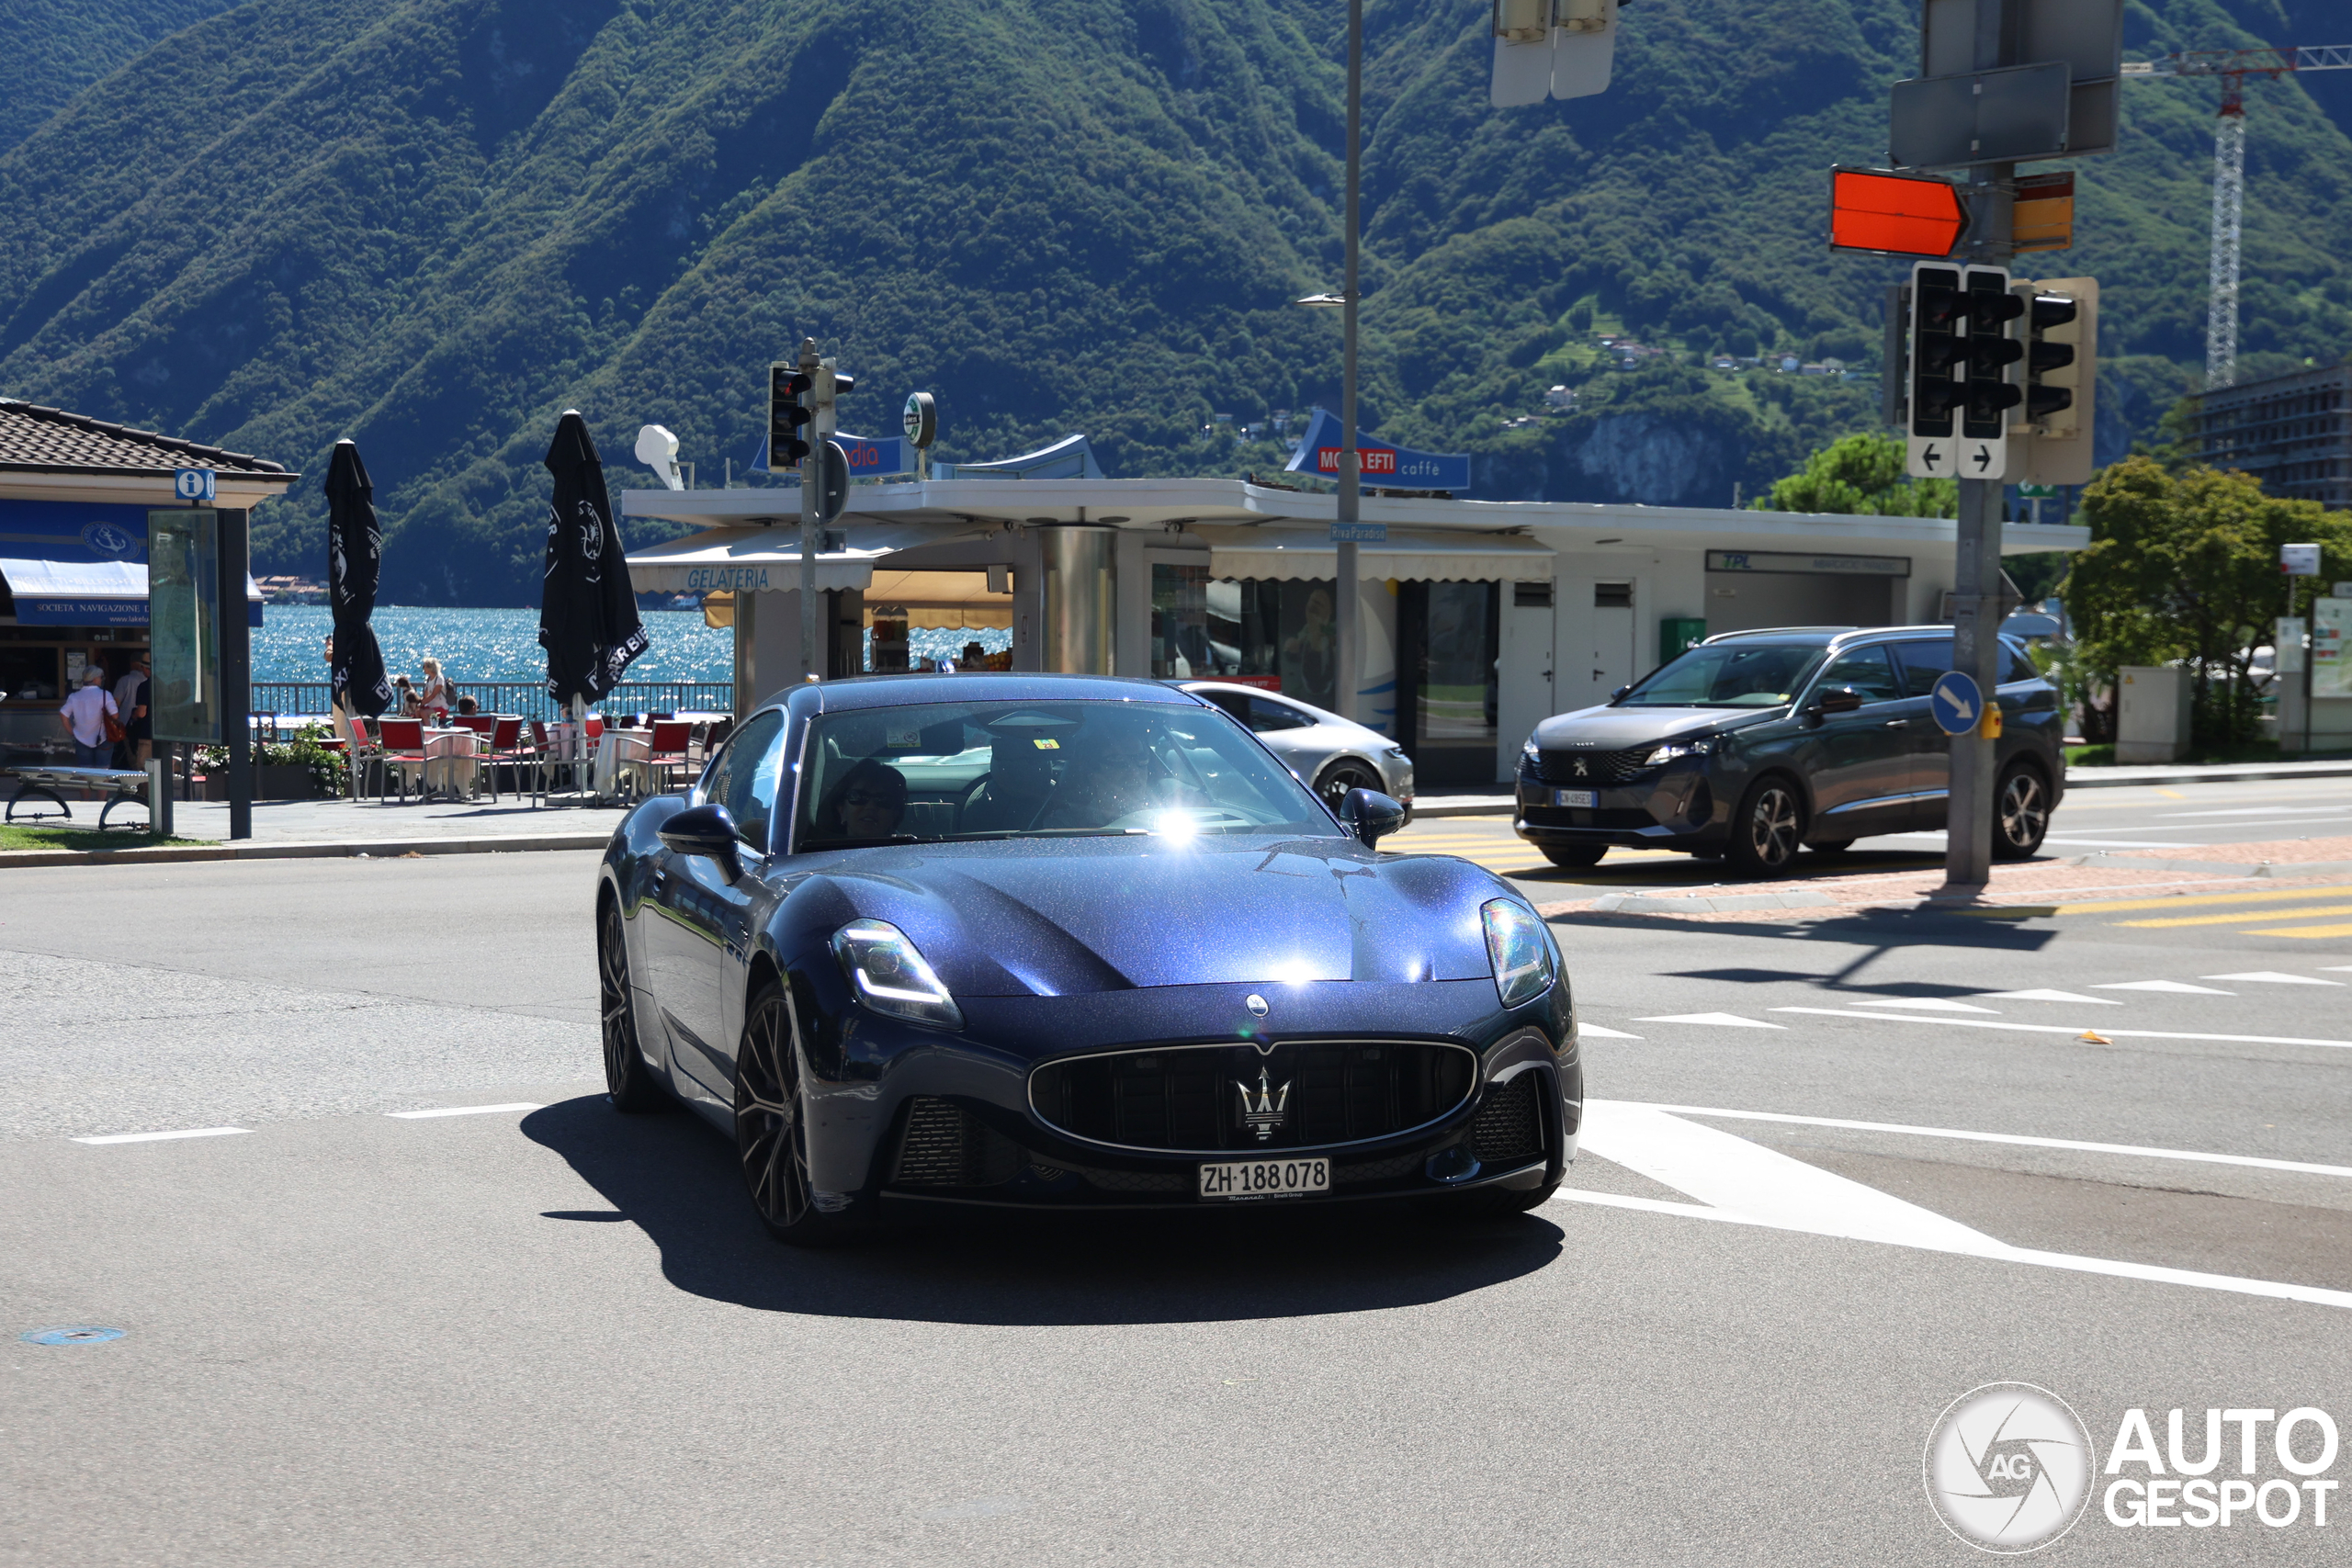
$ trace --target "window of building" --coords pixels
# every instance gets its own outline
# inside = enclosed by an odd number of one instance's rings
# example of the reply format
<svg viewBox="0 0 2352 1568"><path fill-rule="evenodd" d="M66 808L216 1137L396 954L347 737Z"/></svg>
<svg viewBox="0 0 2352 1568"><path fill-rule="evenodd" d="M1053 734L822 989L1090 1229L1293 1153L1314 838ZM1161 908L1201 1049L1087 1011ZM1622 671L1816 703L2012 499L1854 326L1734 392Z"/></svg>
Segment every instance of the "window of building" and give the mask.
<svg viewBox="0 0 2352 1568"><path fill-rule="evenodd" d="M1206 566L1154 562L1152 569L1152 672L1158 677L1236 680L1266 686L1316 705L1330 707L1335 700L1336 642L1335 586L1331 581L1211 581Z"/></svg>

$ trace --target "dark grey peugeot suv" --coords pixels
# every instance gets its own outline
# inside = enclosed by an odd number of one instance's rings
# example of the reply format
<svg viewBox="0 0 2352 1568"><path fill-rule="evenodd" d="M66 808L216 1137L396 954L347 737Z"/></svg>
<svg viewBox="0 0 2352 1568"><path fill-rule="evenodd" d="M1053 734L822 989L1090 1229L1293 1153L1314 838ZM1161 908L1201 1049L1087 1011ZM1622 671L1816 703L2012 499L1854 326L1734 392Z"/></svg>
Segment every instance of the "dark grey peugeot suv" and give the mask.
<svg viewBox="0 0 2352 1568"><path fill-rule="evenodd" d="M1600 705L1544 719L1524 745L1517 777L1516 830L1557 866L1592 866L1611 846L1678 850L1726 860L1736 872L1758 876L1785 871L1801 845L1835 854L1865 836L1944 828L1949 778L1949 739L1929 713L1928 692L1951 663L1953 638L1949 626L1871 628L1793 627L1722 634L1692 648ZM2039 848L2064 785L2060 697L2013 640L2002 639L1994 850L1998 858L2027 858Z"/></svg>

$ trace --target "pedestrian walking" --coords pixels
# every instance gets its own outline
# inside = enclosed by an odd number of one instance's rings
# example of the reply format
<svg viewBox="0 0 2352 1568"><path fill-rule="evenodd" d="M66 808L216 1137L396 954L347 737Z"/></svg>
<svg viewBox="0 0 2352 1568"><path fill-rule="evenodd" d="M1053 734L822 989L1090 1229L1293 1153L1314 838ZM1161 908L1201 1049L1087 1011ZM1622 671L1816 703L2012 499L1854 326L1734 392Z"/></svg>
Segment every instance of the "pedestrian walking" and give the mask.
<svg viewBox="0 0 2352 1568"><path fill-rule="evenodd" d="M84 671L82 686L69 696L60 708L61 722L74 742L76 766L103 769L109 766L114 739L119 736L119 708L114 695L104 688L104 669L94 664Z"/></svg>
<svg viewBox="0 0 2352 1568"><path fill-rule="evenodd" d="M131 669L117 684L114 694L125 737L117 750L122 766L143 771L152 756L153 729L150 700L152 690L152 669L149 652L141 649L134 656Z"/></svg>

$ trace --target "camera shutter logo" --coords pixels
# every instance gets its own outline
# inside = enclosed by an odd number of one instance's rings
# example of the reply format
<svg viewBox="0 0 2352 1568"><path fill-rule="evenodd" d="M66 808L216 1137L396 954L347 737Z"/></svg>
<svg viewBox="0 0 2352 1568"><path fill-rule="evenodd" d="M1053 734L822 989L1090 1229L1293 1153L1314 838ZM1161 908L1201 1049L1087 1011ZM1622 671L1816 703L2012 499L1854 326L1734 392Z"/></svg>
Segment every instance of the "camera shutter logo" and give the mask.
<svg viewBox="0 0 2352 1568"><path fill-rule="evenodd" d="M1962 1540L1988 1552L2007 1555L2031 1552L2058 1540L2079 1519L2088 1500L2095 1466L2089 1435L2075 1413L2058 1396L2035 1385L2002 1382L1975 1388L1946 1408L1930 1431L1924 1458L1924 1478L1929 1502L1942 1523Z"/></svg>

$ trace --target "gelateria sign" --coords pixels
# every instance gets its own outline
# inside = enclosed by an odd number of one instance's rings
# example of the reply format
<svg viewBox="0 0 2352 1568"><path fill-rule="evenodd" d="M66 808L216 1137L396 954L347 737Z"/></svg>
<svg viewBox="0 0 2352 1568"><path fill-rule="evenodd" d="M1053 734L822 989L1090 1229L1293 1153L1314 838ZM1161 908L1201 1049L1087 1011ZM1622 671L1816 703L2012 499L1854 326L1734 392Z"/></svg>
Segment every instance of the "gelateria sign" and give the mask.
<svg viewBox="0 0 2352 1568"><path fill-rule="evenodd" d="M740 592L766 592L769 587L769 569L763 565L693 567L684 573L683 592L700 592L718 591ZM796 564L793 587L798 588L797 569Z"/></svg>

